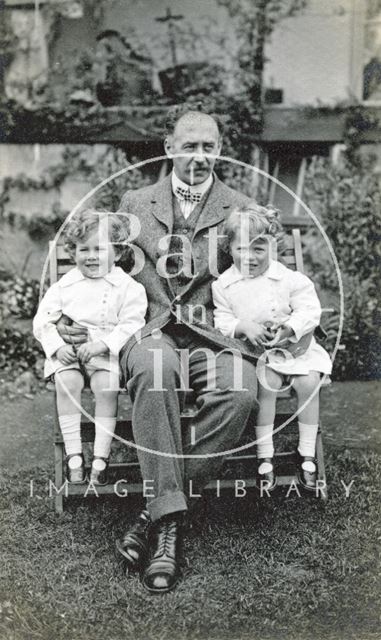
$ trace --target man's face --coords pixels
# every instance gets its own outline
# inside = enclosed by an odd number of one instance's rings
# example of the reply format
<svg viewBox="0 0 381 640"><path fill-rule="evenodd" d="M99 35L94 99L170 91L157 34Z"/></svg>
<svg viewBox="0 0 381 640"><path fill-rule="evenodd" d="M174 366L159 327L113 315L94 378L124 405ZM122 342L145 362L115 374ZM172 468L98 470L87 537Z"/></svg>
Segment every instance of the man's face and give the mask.
<svg viewBox="0 0 381 640"><path fill-rule="evenodd" d="M177 123L173 134L165 139L165 151L169 157L178 154L189 154L188 156L182 157L173 157L173 163L174 169L178 178L187 184L192 185L196 185L205 181L212 171L215 163L215 158L211 157L206 157L205 154L219 155L221 148L221 143L217 125L213 118L205 114L185 114Z"/></svg>

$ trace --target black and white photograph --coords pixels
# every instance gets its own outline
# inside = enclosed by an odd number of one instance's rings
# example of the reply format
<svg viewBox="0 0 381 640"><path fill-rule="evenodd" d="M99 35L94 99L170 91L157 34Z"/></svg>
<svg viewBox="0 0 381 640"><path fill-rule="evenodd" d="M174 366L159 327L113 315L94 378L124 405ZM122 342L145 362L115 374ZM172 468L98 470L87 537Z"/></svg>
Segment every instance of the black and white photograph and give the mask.
<svg viewBox="0 0 381 640"><path fill-rule="evenodd" d="M381 640L381 276L381 0L0 0L0 640Z"/></svg>

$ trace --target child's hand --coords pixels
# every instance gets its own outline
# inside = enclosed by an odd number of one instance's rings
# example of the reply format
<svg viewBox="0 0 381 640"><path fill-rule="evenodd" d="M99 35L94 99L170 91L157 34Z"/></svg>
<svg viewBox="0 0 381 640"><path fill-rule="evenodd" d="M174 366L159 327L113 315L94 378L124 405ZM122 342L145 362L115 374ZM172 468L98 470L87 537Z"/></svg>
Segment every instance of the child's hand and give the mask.
<svg viewBox="0 0 381 640"><path fill-rule="evenodd" d="M78 361L77 356L72 345L64 345L58 349L55 355L60 362L65 365L68 365Z"/></svg>
<svg viewBox="0 0 381 640"><path fill-rule="evenodd" d="M268 328L263 325L256 322L252 320L247 320L243 321L240 321L237 326L235 332L235 337L245 337L255 346L259 346L264 344L267 340L272 338L273 336Z"/></svg>
<svg viewBox="0 0 381 640"><path fill-rule="evenodd" d="M108 352L108 349L105 343L101 341L96 342L88 342L78 347L77 352L79 360L83 363L85 363L89 361L91 357L104 354Z"/></svg>
<svg viewBox="0 0 381 640"><path fill-rule="evenodd" d="M279 325L272 328L275 330L275 335L273 335L273 339L267 343L267 346L280 346L288 342L290 338L295 336L293 329L291 327L287 327L282 325Z"/></svg>

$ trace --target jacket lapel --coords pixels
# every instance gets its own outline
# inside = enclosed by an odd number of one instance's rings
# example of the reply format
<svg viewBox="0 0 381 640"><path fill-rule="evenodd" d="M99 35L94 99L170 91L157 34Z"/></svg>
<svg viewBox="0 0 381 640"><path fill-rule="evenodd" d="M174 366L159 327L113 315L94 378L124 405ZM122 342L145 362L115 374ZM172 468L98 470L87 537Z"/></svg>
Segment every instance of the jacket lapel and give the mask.
<svg viewBox="0 0 381 640"><path fill-rule="evenodd" d="M214 174L214 181L204 206L197 222L194 235L195 235L205 228L213 226L225 220L226 216L226 210L232 207L232 203L228 191L222 182Z"/></svg>
<svg viewBox="0 0 381 640"><path fill-rule="evenodd" d="M154 195L151 201L152 207L151 211L158 221L165 225L168 233L171 234L173 227L173 216L172 193L171 174L163 180L161 180L157 183L157 187Z"/></svg>

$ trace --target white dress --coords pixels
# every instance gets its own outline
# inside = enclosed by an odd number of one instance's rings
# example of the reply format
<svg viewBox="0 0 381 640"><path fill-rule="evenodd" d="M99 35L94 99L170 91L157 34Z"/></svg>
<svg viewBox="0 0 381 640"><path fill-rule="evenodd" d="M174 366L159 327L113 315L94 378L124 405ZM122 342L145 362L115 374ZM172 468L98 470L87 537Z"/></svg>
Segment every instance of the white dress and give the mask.
<svg viewBox="0 0 381 640"><path fill-rule="evenodd" d="M109 354L92 357L85 368L119 371L119 351L132 335L144 326L147 306L147 299L144 287L121 269L114 265L108 274L100 278L86 278L76 266L48 289L40 304L33 322L33 331L35 336L41 343L47 357L44 373L46 377L65 368L79 368L79 365L63 365L55 356L56 351L66 344L57 331L56 324L63 313L88 331L89 341L103 340L109 350Z"/></svg>
<svg viewBox="0 0 381 640"><path fill-rule="evenodd" d="M318 326L320 322L321 308L313 283L308 277L297 271L292 271L277 261L271 261L267 270L258 277L243 276L234 264L223 273L212 285L213 300L215 307L214 313L215 325L225 336L234 337L235 329L240 320L253 320L259 323L271 322L271 324L280 323L293 329L295 336L290 341L295 343ZM277 372L287 375L304 375L314 370L324 374L331 374L332 363L328 354L313 338L304 354L291 358L287 358L279 352L270 352L268 356L268 365Z"/></svg>

